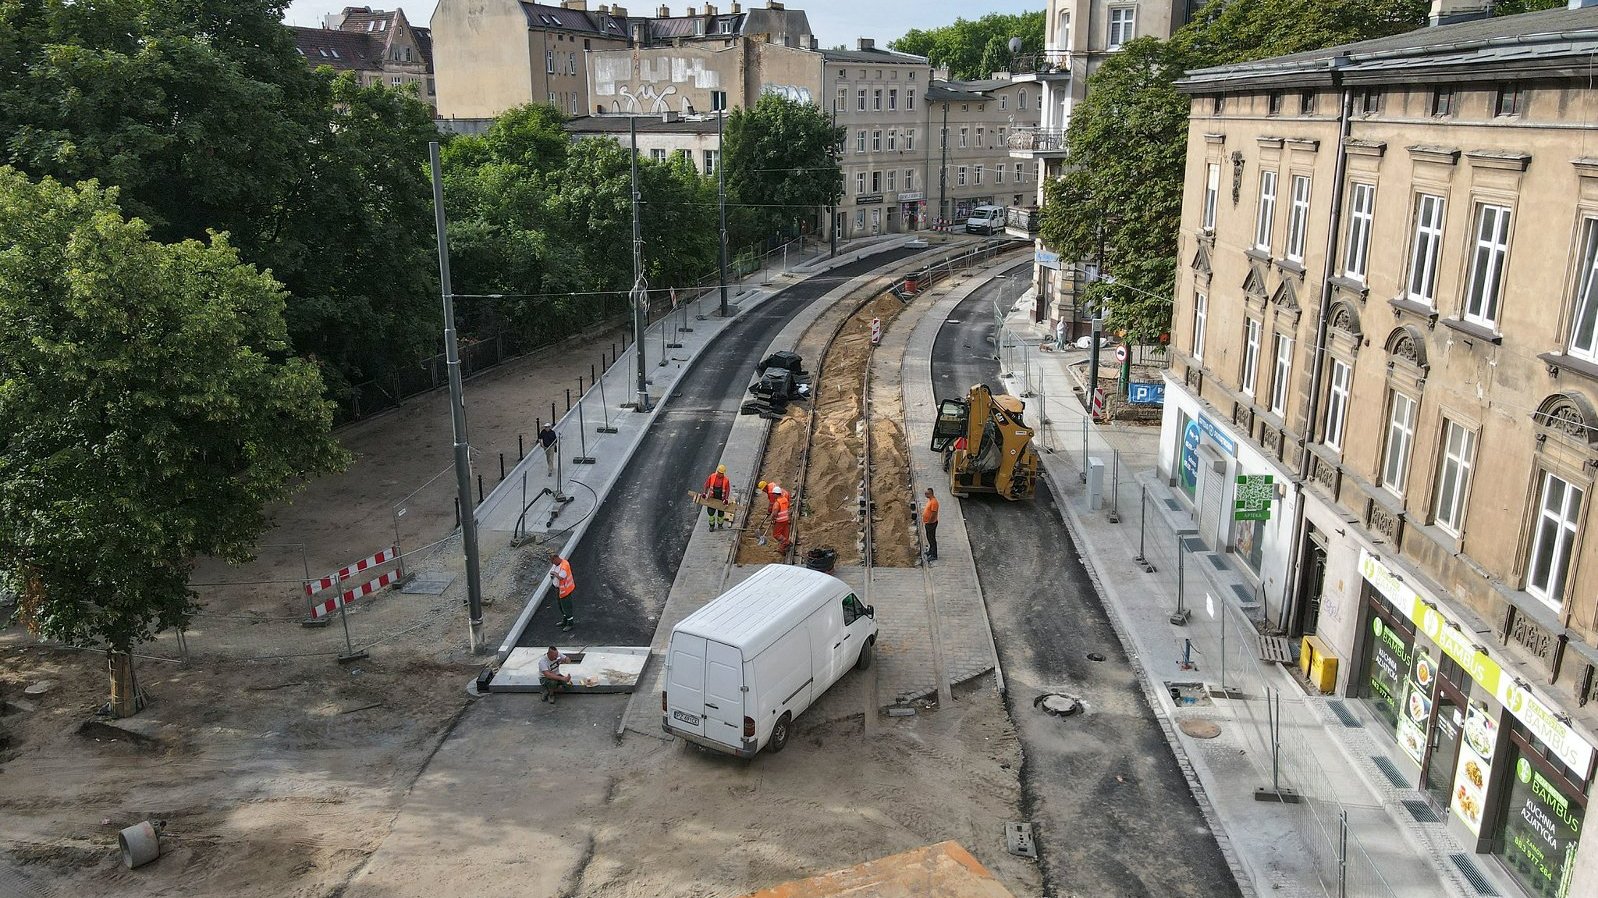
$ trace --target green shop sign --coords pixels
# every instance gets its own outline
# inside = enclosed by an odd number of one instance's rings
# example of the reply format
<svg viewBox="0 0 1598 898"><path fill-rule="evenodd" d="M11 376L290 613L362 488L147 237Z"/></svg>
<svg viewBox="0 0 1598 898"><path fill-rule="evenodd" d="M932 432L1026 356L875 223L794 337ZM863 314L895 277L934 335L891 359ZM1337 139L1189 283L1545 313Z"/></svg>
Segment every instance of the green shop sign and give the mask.
<svg viewBox="0 0 1598 898"><path fill-rule="evenodd" d="M1274 475L1239 475L1236 480L1236 488L1234 498L1234 520L1245 521L1265 521L1270 519L1272 503L1275 497Z"/></svg>

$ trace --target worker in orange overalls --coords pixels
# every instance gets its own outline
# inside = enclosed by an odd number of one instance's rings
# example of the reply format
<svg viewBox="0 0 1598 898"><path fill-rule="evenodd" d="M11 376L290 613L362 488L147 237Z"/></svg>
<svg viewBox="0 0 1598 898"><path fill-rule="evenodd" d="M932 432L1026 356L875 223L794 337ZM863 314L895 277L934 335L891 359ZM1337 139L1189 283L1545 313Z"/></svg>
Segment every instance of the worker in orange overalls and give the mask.
<svg viewBox="0 0 1598 898"><path fill-rule="evenodd" d="M575 582L569 561L559 555L553 555L550 576L557 590L557 603L562 616L559 627L564 630L570 630L574 627L573 607L571 596L575 589Z"/></svg>
<svg viewBox="0 0 1598 898"><path fill-rule="evenodd" d="M725 501L731 498L731 485L726 473L726 465L719 465L714 473L708 477L702 493L703 497ZM706 506L709 530L714 531L727 525L727 517L726 512L718 508Z"/></svg>
<svg viewBox="0 0 1598 898"><path fill-rule="evenodd" d="M781 491L780 487L774 503L772 512L773 528L773 537L778 541L780 549L784 554L788 551L791 544L790 535L790 497L786 491Z"/></svg>

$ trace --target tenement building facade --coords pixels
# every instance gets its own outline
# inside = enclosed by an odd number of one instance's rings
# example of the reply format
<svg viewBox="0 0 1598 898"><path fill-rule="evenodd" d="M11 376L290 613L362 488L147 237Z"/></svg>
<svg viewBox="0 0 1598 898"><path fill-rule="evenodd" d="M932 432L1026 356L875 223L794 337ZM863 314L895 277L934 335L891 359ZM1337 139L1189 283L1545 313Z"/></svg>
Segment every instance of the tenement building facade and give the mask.
<svg viewBox="0 0 1598 898"><path fill-rule="evenodd" d="M1255 577L1272 623L1339 659L1336 689L1363 718L1408 784L1428 796L1456 835L1527 894L1552 898L1598 895L1598 837L1584 833L1598 738L1598 359L1598 94L1589 75L1598 46L1598 9L1569 9L1454 24L1316 52L1190 73L1180 86L1192 98L1185 189L1160 468L1188 504L1198 535ZM1268 521L1235 519L1237 478L1272 474L1275 499Z"/></svg>

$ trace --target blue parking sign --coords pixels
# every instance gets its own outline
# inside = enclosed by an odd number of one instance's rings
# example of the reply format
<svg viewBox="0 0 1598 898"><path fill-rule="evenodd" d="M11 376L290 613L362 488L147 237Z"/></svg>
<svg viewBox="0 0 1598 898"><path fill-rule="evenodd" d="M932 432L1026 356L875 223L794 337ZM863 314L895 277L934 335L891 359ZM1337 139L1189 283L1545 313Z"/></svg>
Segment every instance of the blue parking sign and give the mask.
<svg viewBox="0 0 1598 898"><path fill-rule="evenodd" d="M1133 404L1154 405L1163 405L1164 397L1164 383L1151 383L1133 382L1129 384L1128 397L1129 402Z"/></svg>

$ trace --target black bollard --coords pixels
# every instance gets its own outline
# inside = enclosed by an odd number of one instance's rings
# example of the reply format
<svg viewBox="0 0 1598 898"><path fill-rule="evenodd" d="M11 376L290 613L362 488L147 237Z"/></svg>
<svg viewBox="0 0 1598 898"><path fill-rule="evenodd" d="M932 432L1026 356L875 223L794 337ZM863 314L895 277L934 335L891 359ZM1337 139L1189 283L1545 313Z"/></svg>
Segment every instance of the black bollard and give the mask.
<svg viewBox="0 0 1598 898"><path fill-rule="evenodd" d="M569 388L566 388L566 409L569 413L571 406L571 392Z"/></svg>
<svg viewBox="0 0 1598 898"><path fill-rule="evenodd" d="M477 474L477 480L479 496L479 503L481 504L484 498L484 491L483 478L481 474Z"/></svg>
<svg viewBox="0 0 1598 898"><path fill-rule="evenodd" d="M551 404L551 423L552 427L557 420L556 407L556 403L552 401Z"/></svg>
<svg viewBox="0 0 1598 898"><path fill-rule="evenodd" d="M525 458L523 443L523 435L519 433L518 436L518 460L520 461Z"/></svg>
<svg viewBox="0 0 1598 898"><path fill-rule="evenodd" d="M499 455L500 477L501 483L505 477L505 464L504 453L500 451Z"/></svg>

